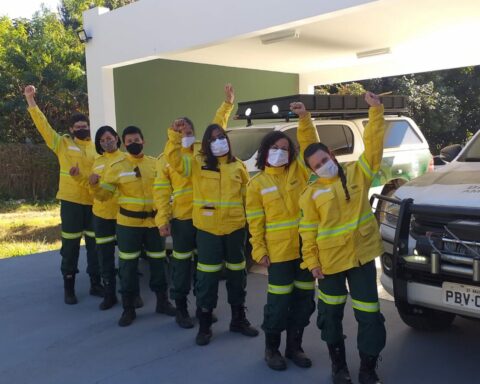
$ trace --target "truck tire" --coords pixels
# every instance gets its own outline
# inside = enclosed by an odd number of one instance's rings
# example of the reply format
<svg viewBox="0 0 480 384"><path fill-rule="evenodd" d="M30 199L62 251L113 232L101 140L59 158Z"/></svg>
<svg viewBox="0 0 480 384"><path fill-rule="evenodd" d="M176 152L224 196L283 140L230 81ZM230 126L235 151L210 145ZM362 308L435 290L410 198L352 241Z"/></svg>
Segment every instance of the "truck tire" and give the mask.
<svg viewBox="0 0 480 384"><path fill-rule="evenodd" d="M417 330L431 332L436 332L448 329L452 324L456 316L455 314L447 312L416 306L412 306L405 303L402 307L397 309L402 320L405 324Z"/></svg>

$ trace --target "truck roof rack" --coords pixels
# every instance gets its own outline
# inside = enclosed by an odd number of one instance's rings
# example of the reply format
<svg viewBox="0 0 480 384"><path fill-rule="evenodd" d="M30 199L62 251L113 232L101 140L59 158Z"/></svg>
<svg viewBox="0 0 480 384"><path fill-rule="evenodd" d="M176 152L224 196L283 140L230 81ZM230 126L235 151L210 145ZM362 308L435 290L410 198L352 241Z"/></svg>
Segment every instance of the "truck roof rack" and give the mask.
<svg viewBox="0 0 480 384"><path fill-rule="evenodd" d="M250 126L253 119L284 119L288 121L292 118L297 118L298 116L292 113L289 107L290 103L298 101L304 104L313 117L332 117L343 118L368 114L368 105L365 101L363 96L341 95L320 95L298 94L289 96L243 102L239 102L235 119L242 120L247 120ZM407 112L407 107L408 97L399 95L381 96L382 102L385 108L385 114L401 114Z"/></svg>

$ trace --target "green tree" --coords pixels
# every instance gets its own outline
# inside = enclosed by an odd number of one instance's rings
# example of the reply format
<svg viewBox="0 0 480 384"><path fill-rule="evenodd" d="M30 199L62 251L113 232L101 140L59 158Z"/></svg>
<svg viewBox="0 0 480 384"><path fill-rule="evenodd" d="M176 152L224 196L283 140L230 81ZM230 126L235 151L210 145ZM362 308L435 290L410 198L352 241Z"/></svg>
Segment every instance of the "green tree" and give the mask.
<svg viewBox="0 0 480 384"><path fill-rule="evenodd" d="M26 107L22 92L24 86L28 84L36 84L39 104L53 126L57 129L64 128L72 111L88 113L88 103L86 87L84 46L78 39L76 31L81 24L82 12L88 8L90 4L116 8L133 2L133 0L98 0L94 1L74 0L64 0L60 3L58 15L43 7L30 19L18 19L12 20L7 17L0 17L0 133L0 142L37 142L41 140L26 111Z"/></svg>
<svg viewBox="0 0 480 384"><path fill-rule="evenodd" d="M61 20L65 27L76 31L82 26L82 13L86 10L92 7L101 6L106 7L112 10L129 4L134 2L137 0L61 0L58 10Z"/></svg>

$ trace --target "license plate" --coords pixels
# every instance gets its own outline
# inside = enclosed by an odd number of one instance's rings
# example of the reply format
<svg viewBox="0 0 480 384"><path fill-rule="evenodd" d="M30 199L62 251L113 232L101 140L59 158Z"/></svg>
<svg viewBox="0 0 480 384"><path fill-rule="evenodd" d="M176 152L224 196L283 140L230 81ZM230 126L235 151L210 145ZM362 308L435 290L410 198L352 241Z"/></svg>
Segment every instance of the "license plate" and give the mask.
<svg viewBox="0 0 480 384"><path fill-rule="evenodd" d="M447 282L444 282L442 286L443 294L443 302L446 304L458 307L466 308L475 310L480 311L480 287L466 285Z"/></svg>

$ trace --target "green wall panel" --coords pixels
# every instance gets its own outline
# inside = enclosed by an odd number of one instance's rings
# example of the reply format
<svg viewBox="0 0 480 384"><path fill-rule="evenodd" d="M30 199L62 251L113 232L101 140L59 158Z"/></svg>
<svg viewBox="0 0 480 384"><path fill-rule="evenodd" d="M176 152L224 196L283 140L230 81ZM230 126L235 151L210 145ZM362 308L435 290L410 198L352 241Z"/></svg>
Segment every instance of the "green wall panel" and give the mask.
<svg viewBox="0 0 480 384"><path fill-rule="evenodd" d="M166 129L174 119L180 116L188 116L195 124L197 138L201 138L205 128L211 121L216 110L224 98L223 87L225 83L230 82L234 85L236 93L236 101L242 101L281 96L298 93L299 79L297 74L273 72L192 63L159 59L114 69L115 95L117 129L119 133L128 125L137 125L143 130L146 142L146 153L155 156L162 152L166 139ZM246 123L230 119L229 126L238 126Z"/></svg>

